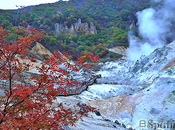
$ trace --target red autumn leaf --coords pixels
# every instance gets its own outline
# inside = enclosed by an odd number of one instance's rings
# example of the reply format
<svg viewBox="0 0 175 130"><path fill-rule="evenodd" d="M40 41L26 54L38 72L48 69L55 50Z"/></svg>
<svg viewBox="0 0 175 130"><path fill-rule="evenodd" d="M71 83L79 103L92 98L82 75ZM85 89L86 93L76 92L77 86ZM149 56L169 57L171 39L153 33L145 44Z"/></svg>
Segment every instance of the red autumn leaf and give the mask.
<svg viewBox="0 0 175 130"><path fill-rule="evenodd" d="M6 43L4 38L7 33L1 26L0 29L0 40L1 44L0 49L0 80L4 80L8 82L7 86L5 86L9 88L6 92L4 98L7 99L0 102L0 129L19 129L23 130L30 129L56 129L61 128L65 125L75 125L75 122L83 116L87 116L87 114L80 112L73 112L69 109L64 108L63 104L58 104L57 107L58 109L52 107L53 101L59 93L64 93L66 96L67 92L61 87L65 85L65 88L72 87L77 87L77 84L82 84L78 81L74 81L70 80L72 77L69 71L62 69L58 69L58 60L62 61L62 62L69 70L74 71L79 71L79 66L86 67L90 67L93 65L83 64L89 60L92 61L96 61L98 57L93 57L93 54L90 54L83 57L78 58L78 62L73 65L70 64L65 58L61 57L59 52L55 52L53 56L49 59L41 64L41 66L36 66L36 69L41 73L34 76L29 79L27 79L33 83L22 83L22 75L24 71L28 71L31 65L27 63L22 63L21 59L22 60L36 62L36 58L32 55L28 55L31 43L37 41L41 37L39 33L34 28L30 28L30 31L22 30L24 36L18 35L20 29L16 29L14 33L19 36L17 40L10 43ZM55 83L61 86L56 89L54 87ZM13 84L18 80L22 84ZM87 111L93 111L93 108L89 107ZM69 56L66 52L65 56Z"/></svg>

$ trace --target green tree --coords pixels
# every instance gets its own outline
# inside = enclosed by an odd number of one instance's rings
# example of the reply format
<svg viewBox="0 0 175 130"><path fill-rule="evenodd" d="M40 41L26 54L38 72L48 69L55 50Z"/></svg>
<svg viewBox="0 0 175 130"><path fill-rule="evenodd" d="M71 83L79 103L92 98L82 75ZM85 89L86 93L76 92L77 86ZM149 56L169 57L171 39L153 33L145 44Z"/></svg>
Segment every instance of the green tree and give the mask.
<svg viewBox="0 0 175 130"><path fill-rule="evenodd" d="M85 49L85 47L81 45L77 47L77 50L80 51L84 51Z"/></svg>
<svg viewBox="0 0 175 130"><path fill-rule="evenodd" d="M52 37L50 37L50 44L54 44L58 45L59 44L58 40Z"/></svg>

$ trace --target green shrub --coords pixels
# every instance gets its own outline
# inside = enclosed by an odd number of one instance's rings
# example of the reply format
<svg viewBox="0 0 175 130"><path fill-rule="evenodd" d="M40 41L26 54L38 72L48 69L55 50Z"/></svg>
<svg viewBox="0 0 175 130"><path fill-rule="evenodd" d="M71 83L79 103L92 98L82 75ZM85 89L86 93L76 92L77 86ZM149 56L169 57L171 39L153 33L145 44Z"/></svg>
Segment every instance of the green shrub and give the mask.
<svg viewBox="0 0 175 130"><path fill-rule="evenodd" d="M84 51L85 49L85 47L81 45L76 48L78 51Z"/></svg>

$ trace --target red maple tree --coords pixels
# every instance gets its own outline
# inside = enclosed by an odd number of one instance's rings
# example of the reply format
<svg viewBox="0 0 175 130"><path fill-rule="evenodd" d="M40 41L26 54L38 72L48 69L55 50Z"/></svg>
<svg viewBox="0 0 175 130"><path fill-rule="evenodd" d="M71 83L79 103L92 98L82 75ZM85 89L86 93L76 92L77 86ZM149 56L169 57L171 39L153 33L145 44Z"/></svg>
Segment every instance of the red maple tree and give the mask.
<svg viewBox="0 0 175 130"><path fill-rule="evenodd" d="M80 111L72 112L71 109L65 109L62 103L58 103L56 108L52 106L54 100L59 93L67 94L66 88L72 87L76 87L82 84L78 81L72 81L71 71L79 71L79 67L86 67L91 68L92 66L85 61L93 62L97 62L98 56L94 56L90 54L77 58L79 60L74 64L70 64L64 57L60 56L58 52L55 51L53 57L52 55L49 59L42 62L41 65L36 67L37 70L40 74L36 76L33 76L30 80L34 81L33 84L22 84L14 83L14 81L19 80L22 76L22 72L30 70L31 65L30 62L36 62L37 62L36 58L31 54L29 52L30 45L41 38L41 35L32 27L29 32L24 29L17 29L13 32L17 36L15 41L9 41L5 39L5 36L9 35L6 30L2 27L0 27L0 81L4 80L8 82L7 90L0 103L0 129L6 130L7 129L21 129L19 130L34 129L63 129L64 126L69 125L74 125L77 120L84 116L88 115ZM62 69L58 67L60 61L64 64L67 69ZM95 109L89 106L88 111L92 111ZM55 84L60 87L54 88ZM24 60L29 62L22 62L23 58ZM69 55L65 53L66 57Z"/></svg>

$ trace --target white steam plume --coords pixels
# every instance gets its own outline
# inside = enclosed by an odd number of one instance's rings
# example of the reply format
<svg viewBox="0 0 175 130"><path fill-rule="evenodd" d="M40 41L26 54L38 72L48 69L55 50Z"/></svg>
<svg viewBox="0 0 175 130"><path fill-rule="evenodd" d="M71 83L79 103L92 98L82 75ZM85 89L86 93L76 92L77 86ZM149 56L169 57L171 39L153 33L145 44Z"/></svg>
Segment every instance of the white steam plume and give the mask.
<svg viewBox="0 0 175 130"><path fill-rule="evenodd" d="M175 20L175 15L173 15L173 13L175 14L175 7L174 0L166 0L162 6L158 8L149 8L142 11L137 12L136 16L138 18L139 34L142 38L140 39L134 36L129 36L130 42L130 46L128 50L127 54L130 60L134 61L138 59L142 55L149 55L153 50L166 44L167 40L166 39L170 37L172 38L171 28L172 26L172 20ZM158 2L161 0L154 0L154 2Z"/></svg>

